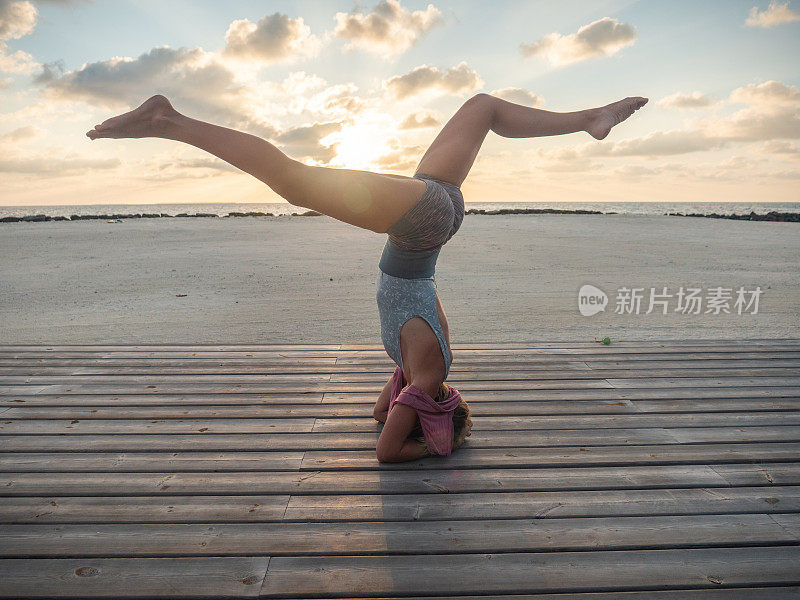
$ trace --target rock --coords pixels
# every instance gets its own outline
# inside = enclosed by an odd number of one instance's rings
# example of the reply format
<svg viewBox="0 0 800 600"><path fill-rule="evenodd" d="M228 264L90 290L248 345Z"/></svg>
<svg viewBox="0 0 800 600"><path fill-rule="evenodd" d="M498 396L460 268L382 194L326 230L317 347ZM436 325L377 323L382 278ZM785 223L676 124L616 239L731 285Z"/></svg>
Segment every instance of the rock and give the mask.
<svg viewBox="0 0 800 600"><path fill-rule="evenodd" d="M22 218L20 217L8 216L9 217L4 217L0 218L0 222L18 222L22 220Z"/></svg>

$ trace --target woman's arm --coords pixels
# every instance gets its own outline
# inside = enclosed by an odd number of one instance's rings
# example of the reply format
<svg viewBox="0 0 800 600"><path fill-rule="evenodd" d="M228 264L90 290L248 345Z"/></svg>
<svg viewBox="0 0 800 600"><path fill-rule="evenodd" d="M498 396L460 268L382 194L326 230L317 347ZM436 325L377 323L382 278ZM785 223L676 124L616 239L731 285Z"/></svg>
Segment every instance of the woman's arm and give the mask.
<svg viewBox="0 0 800 600"><path fill-rule="evenodd" d="M390 400L391 391L393 380L391 377L381 392L373 410L373 415L376 420L382 423L386 422Z"/></svg>
<svg viewBox="0 0 800 600"><path fill-rule="evenodd" d="M388 416L377 443L376 454L379 462L402 462L419 459L428 455L428 451L422 443L408 438L417 421L417 415L416 410L403 404L396 404Z"/></svg>

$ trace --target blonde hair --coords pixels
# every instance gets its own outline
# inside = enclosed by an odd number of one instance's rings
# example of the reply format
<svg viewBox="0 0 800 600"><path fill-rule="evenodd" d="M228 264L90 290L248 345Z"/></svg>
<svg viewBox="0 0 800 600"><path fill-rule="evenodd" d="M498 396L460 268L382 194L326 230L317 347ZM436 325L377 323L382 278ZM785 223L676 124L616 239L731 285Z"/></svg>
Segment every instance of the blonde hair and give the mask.
<svg viewBox="0 0 800 600"><path fill-rule="evenodd" d="M473 424L469 406L466 401L462 398L459 404L454 411L453 416L454 433L452 450L459 448L470 435ZM420 443L423 447L427 455L432 455L428 448L420 422L417 419L417 422L407 438L412 439ZM443 382L440 387L439 393L435 399L438 402L444 401L450 395L450 388Z"/></svg>

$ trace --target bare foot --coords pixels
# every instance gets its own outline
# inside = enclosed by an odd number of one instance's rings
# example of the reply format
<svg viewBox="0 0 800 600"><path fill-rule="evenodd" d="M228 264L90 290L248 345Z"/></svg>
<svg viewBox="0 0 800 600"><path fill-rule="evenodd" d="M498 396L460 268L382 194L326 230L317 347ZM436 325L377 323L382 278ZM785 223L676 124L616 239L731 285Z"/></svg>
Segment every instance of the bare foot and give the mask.
<svg viewBox="0 0 800 600"><path fill-rule="evenodd" d="M172 106L168 99L161 95L154 95L137 108L131 111L104 121L85 134L92 140L100 138L130 138L157 137L161 135L169 124L171 118L179 114Z"/></svg>
<svg viewBox="0 0 800 600"><path fill-rule="evenodd" d="M596 109L596 113L586 131L596 139L601 140L605 138L613 127L630 117L634 112L646 104L649 99L642 97L630 97Z"/></svg>

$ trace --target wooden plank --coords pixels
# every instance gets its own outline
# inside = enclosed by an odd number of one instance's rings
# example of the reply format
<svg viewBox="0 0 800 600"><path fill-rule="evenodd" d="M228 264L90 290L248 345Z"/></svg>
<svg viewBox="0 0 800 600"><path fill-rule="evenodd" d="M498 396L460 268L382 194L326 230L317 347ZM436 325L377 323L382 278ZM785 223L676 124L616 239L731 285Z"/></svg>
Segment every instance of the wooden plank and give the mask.
<svg viewBox="0 0 800 600"><path fill-rule="evenodd" d="M673 361L692 361L743 360L798 359L800 352L793 350L766 350L742 351L679 350L667 352L656 352L648 351L636 352L630 351L615 353L599 348L595 350L556 350L545 353L521 355L485 355L477 354L465 355L453 348L454 365L497 365L501 364L522 365L533 363L545 364L567 360L596 361L625 361L636 364L640 361L650 362ZM389 367L394 364L388 356L377 354L358 356L337 356L336 365L365 366L369 365ZM103 359L122 361L138 359ZM23 359L28 362L46 359Z"/></svg>
<svg viewBox="0 0 800 600"><path fill-rule="evenodd" d="M145 406L118 404L108 406L75 404L62 405L56 400L54 405L20 403L0 404L0 419L174 419L310 417L317 418L370 416L372 402L325 404L314 403L282 404L185 405ZM486 402L472 399L469 403L472 413L482 416L575 415L650 413L668 414L683 413L743 412L788 412L800 410L800 397L794 398L760 399L665 400L657 401L627 400L610 400L534 401Z"/></svg>
<svg viewBox="0 0 800 600"><path fill-rule="evenodd" d="M790 529L800 526L800 514L779 515L784 526L774 516L761 514L735 515L667 516L550 519L544 520L449 520L426 522L191 524L109 524L5 525L0 532L0 558L23 556L30 558L104 557L247 556L268 554L272 556L375 555L416 555L421 549L430 554L493 553L524 552L685 548L791 544L800 540Z"/></svg>
<svg viewBox="0 0 800 600"><path fill-rule="evenodd" d="M721 589L686 589L631 591L571 593L507 595L451 596L414 596L414 600L766 600L796 600L800 595L800 586L771 586L767 587L727 588ZM347 599L341 598L328 600L396 600L397 597L387 597L353 598L348 595Z"/></svg>
<svg viewBox="0 0 800 600"><path fill-rule="evenodd" d="M491 390L469 391L458 388L468 402L478 399L485 402L505 402L551 400L559 399L567 401L592 399L597 400L615 400L701 399L724 398L728 399L739 398L784 398L800 396L800 390L795 386L783 386L757 387L744 386L737 388L702 387L688 388L673 388L599 389L570 389L566 390L552 389L530 390ZM374 402L377 396L375 391L365 392L325 392L322 403L347 402ZM129 399L135 396L124 396Z"/></svg>
<svg viewBox="0 0 800 600"><path fill-rule="evenodd" d="M330 433L208 434L208 432L191 434L100 434L75 436L54 434L44 435L29 434L0 436L0 447L7 452L58 451L98 451L137 452L144 447L154 451L171 451L194 450L200 451L301 450L374 450L379 435L377 430L373 433ZM800 427L787 426L781 427L767 426L763 427L662 428L575 430L473 431L467 442L468 447L485 448L503 448L628 445L639 444L794 442L800 439Z"/></svg>
<svg viewBox="0 0 800 600"><path fill-rule="evenodd" d="M0 358L0 372L12 375L15 368L24 374L28 368L40 374L72 373L77 368L82 373L136 373L150 368L159 373L186 372L218 372L261 369L278 372L284 369L300 369L330 372L392 372L394 363L387 356L380 359L341 362L334 358L289 358L277 357L260 359L254 358L176 359L54 358L18 359ZM560 367L633 369L640 368L720 368L795 367L800 363L800 353L784 353L769 353L691 354L606 356L602 354L578 356L568 355L497 359L486 360L478 356L460 358L452 363L451 372L465 372L490 368L502 371L551 369Z"/></svg>
<svg viewBox="0 0 800 600"><path fill-rule="evenodd" d="M37 385L68 383L101 384L106 385L205 382L219 383L267 381L271 383L285 383L315 381L330 381L340 383L382 383L392 376L393 369L367 367L283 367L238 366L234 367L178 368L139 367L135 368L115 367L102 368L92 367L41 368L0 367L0 385L32 384ZM754 367L703 367L697 366L648 368L644 367L617 368L612 366L592 368L573 362L534 367L529 365L503 369L482 365L465 370L452 369L448 379L455 387L471 381L519 381L593 379L606 378L644 378L779 377L796 375L799 365L782 367L776 364Z"/></svg>
<svg viewBox="0 0 800 600"><path fill-rule="evenodd" d="M664 368L668 367L709 368L775 366L792 367L800 358L800 352L763 352L638 354L609 355L601 351L595 354L585 354L577 356L573 354L494 357L472 356L458 357L451 366L451 372L490 368L502 370L534 369L565 365L592 367L635 368L639 367ZM260 358L236 355L214 358L69 358L48 356L44 358L0 358L0 366L7 368L57 368L80 367L90 369L120 368L133 370L144 367L165 368L230 368L241 367L275 369L296 367L300 368L320 370L324 367L327 372L364 370L391 372L395 365L388 356L375 356L370 358L348 359L332 357L289 357L275 356Z"/></svg>
<svg viewBox="0 0 800 600"><path fill-rule="evenodd" d="M362 370L336 373L313 371L307 369L292 373L280 371L270 372L264 369L227 369L220 372L209 370L195 372L159 373L151 369L144 368L133 374L79 373L82 369L75 368L69 374L45 375L27 373L12 375L6 374L0 375L0 386L65 384L109 386L140 385L174 385L196 383L222 384L237 383L248 384L266 382L273 384L337 383L358 384L362 383L383 384L391 375L391 371L366 372ZM713 379L723 386L735 380L746 385L752 380L756 386L765 381L779 385L798 385L797 368L780 368L760 367L756 368L696 369L632 369L594 368L559 365L555 368L530 370L499 371L492 369L473 369L467 372L452 371L448 379L456 387L491 382L506 384L514 382L547 382L607 379L618 381L641 380L645 387L650 387L664 379L680 381Z"/></svg>
<svg viewBox="0 0 800 600"><path fill-rule="evenodd" d="M371 469L377 467L374 449L359 451L255 452L171 452L103 453L81 452L55 453L0 453L0 472L42 472L59 471L82 472L203 472L329 470ZM600 466L666 464L700 464L792 462L800 458L800 443L762 444L706 444L643 446L610 446L551 448L482 449L466 447L450 456L434 461L422 460L380 466L395 470L473 468L507 468L543 466Z"/></svg>
<svg viewBox="0 0 800 600"><path fill-rule="evenodd" d="M28 395L41 393L56 394L72 393L77 394L140 394L233 393L247 392L252 394L342 392L368 392L378 394L381 386L364 383L341 383L318 381L304 383L234 383L228 384L206 383L171 383L165 382L157 384L95 384L27 385L0 385L0 395ZM580 389L611 388L611 384L601 379L581 379L575 380L503 381L489 381L465 382L458 387L459 390L492 390L505 389L509 390L550 389ZM746 385L751 379L742 378L742 385ZM652 384L653 380L642 379Z"/></svg>
<svg viewBox="0 0 800 600"><path fill-rule="evenodd" d="M0 523L207 523L236 522L247 523L284 521L307 522L360 521L418 521L492 519L545 519L559 517L585 517L770 513L800 513L800 486L774 486L769 488L755 487L630 490L505 492L450 494L300 495L170 496L44 497L0 497Z"/></svg>
<svg viewBox="0 0 800 600"><path fill-rule="evenodd" d="M67 434L71 435L144 433L161 434L181 433L185 434L198 432L212 434L233 433L340 432L346 433L379 430L381 426L372 416L333 418L298 418L294 417L262 419L258 418L244 419L221 418L203 419L82 419L62 420L40 419L8 419L0 421L0 433L7 435L47 434ZM769 425L777 427L795 427L800 425L800 412L700 413L677 414L573 415L503 416L483 417L478 414L472 416L475 428L484 431L521 431L575 429L639 428L674 426L679 427L761 427Z"/></svg>
<svg viewBox="0 0 800 600"><path fill-rule="evenodd" d="M516 369L512 371L501 371L483 367L465 372L451 371L447 381L457 387L474 382L494 381L501 382L551 380L604 379L616 378L654 380L662 378L679 379L734 378L767 378L794 377L798 371L797 367L787 368L774 368L770 367L709 369L698 368L692 369L663 368L651 369L641 368L627 369L575 367L564 368L556 366L551 369ZM391 373L387 371L371 372L349 372L340 373L332 372L329 381L339 383L362 383L367 382L377 384L384 382ZM65 377L29 376L1 376L0 382L9 384L20 383L44 384L64 381ZM120 381L127 376L101 376L116 381ZM68 380L84 381L83 376L73 375ZM173 375L175 381L184 376ZM205 374L197 376L205 379Z"/></svg>
<svg viewBox="0 0 800 600"><path fill-rule="evenodd" d="M700 386L707 387L711 386L728 387L751 386L800 386L800 377L719 377L701 378L681 377L641 378L606 378L606 381L616 388L666 387L689 387Z"/></svg>
<svg viewBox="0 0 800 600"><path fill-rule="evenodd" d="M18 396L0 396L0 407L41 406L71 406L89 409L95 407L149 406L164 407L205 406L290 406L314 404L352 404L373 405L378 397L376 392L363 393L331 393L278 395L264 394L132 394L118 395L96 394L49 394ZM797 400L800 396L796 388L711 388L663 390L618 390L608 389L586 390L567 390L487 391L464 394L469 403L494 403L514 406L526 402L549 402L566 406L577 402L596 401L614 404L651 401L657 404L664 400L664 407L670 402L687 401L705 401L713 405L714 400L748 402Z"/></svg>
<svg viewBox="0 0 800 600"><path fill-rule="evenodd" d="M625 590L647 588L672 588L681 587L714 588L720 586L795 585L800 552L798 547L739 548L578 552L352 557L276 557L271 560L261 593L266 596L300 596L324 589L327 596L352 596L354 589L363 595L409 595L502 594Z"/></svg>
<svg viewBox="0 0 800 600"><path fill-rule="evenodd" d="M543 519L559 517L631 516L697 514L731 514L741 512L796 512L800 502L800 488L795 486L775 486L768 488L762 487L628 490L620 491L610 490L513 492L452 494L372 495L292 495L284 517L285 520L310 521L346 521L415 520L424 521L450 519L495 519L516 518Z"/></svg>
<svg viewBox="0 0 800 600"><path fill-rule="evenodd" d="M311 418L280 418L276 419L253 419L161 420L64 420L0 421L0 432L9 435L42 434L52 433L65 434L79 434L148 433L158 434L181 433L230 433L234 432L251 433L271 433L310 432L316 420Z"/></svg>
<svg viewBox="0 0 800 600"><path fill-rule="evenodd" d="M571 415L506 416L484 417L477 412L472 415L475 429L484 430L538 430L656 427L690 427L787 426L800 425L800 413L787 412L769 413L699 413L677 414ZM320 418L315 420L313 432L353 432L374 430L377 425L373 417L346 417L344 418ZM0 431L7 433L16 433L17 431L45 433L51 431L47 426L39 427L38 423L47 423L47 421L13 421L11 425L0 426ZM235 431L248 432L244 428L248 420L241 420L243 429Z"/></svg>
<svg viewBox="0 0 800 600"><path fill-rule="evenodd" d="M249 557L102 559L0 559L0 597L95 598L187 597L198 598L243 597L258 597L270 558L262 556Z"/></svg>
<svg viewBox="0 0 800 600"><path fill-rule="evenodd" d="M663 356L693 354L731 354L754 355L769 353L774 354L778 353L787 358L800 351L800 344L754 344L746 346L704 344L700 345L676 345L668 347L642 346L625 346L618 343L607 347L597 344L587 345L569 344L556 348L536 348L504 349L500 348L468 349L453 346L453 352L460 358L470 358L481 357L484 361L500 357L573 356L607 356L640 355ZM349 361L376 360L387 361L383 347L377 347L371 350L353 351L321 350L235 350L221 351L207 350L185 351L78 351L74 350L54 351L38 350L0 351L0 358L27 360L43 358L105 359L209 359L242 358L264 359L293 357L301 360L311 358L335 358L344 365Z"/></svg>
<svg viewBox="0 0 800 600"><path fill-rule="evenodd" d="M213 345L209 344L85 344L78 345L62 344L0 344L0 351L7 352L36 350L51 352L66 350L91 352L104 351L148 351L174 351L178 352L199 351L265 351L300 350L315 351L324 350L359 351L369 350L374 351L382 351L382 344L376 343L347 343L325 344L316 343L242 344ZM683 339L635 340L619 340L614 342L614 347L669 348L674 347L703 345L710 346L731 346L739 348L770 346L800 346L800 338L771 338L733 339L703 338ZM544 349L586 347L597 347L597 341L558 341L533 340L526 342L501 342L455 343L454 348L463 350Z"/></svg>
<svg viewBox="0 0 800 600"><path fill-rule="evenodd" d="M381 465L381 469L406 470L439 468L445 469L501 468L564 466L586 467L599 466L677 464L767 463L796 461L800 455L800 443L764 444L711 444L624 446L602 446L558 448L516 448L482 449L466 447L448 457L443 457L434 461L422 460L386 465ZM369 450L359 451L307 451L302 459L300 470L343 470L376 468L375 453ZM18 460L18 454L0 455L0 468L5 464L14 464L17 468L0 470L31 471L40 464L40 470L58 470L44 468L48 460L36 454L24 455L30 458ZM47 455L59 465L65 460L62 454Z"/></svg>
<svg viewBox="0 0 800 600"><path fill-rule="evenodd" d="M642 466L575 468L543 468L448 470L423 469L406 471L394 470L278 472L172 473L0 473L0 496L31 496L54 495L72 496L192 494L196 495L257 494L372 494L453 493L507 491L664 488L677 487L718 487L764 485L800 485L800 463L773 463L761 465L735 464L718 465Z"/></svg>

